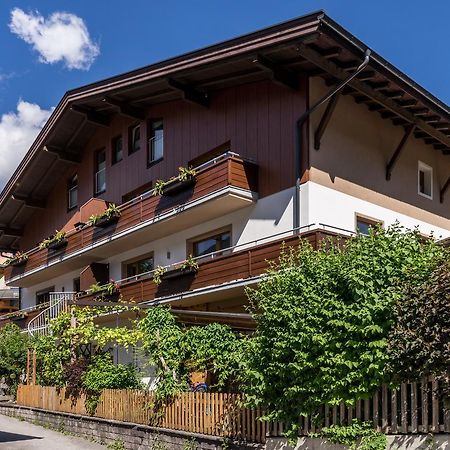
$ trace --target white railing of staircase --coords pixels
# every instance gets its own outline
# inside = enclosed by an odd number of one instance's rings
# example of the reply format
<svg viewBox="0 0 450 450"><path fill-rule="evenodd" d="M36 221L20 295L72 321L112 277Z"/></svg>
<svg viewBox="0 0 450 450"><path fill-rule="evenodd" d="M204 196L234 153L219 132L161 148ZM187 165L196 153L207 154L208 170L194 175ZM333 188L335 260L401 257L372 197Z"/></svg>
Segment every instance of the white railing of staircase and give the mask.
<svg viewBox="0 0 450 450"><path fill-rule="evenodd" d="M49 306L28 322L28 334L33 337L47 335L49 334L49 324L51 320L59 316L63 312L67 311L69 306L69 301L74 300L75 292L51 292L50 297Z"/></svg>

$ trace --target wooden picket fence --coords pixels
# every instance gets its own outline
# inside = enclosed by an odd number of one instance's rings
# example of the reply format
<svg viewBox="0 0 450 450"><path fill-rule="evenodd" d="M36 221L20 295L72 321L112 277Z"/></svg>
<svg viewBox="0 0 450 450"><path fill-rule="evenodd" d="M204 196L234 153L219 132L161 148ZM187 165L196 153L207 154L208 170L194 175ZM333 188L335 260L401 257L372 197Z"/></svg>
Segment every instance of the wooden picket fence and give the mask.
<svg viewBox="0 0 450 450"><path fill-rule="evenodd" d="M212 393L182 393L161 409L155 411L154 405L155 401L154 395L150 392L135 390L112 390L106 389L101 394L94 417L128 422L190 432L261 443L265 442L268 424L257 419L262 413L257 409L242 408L242 394ZM65 388L60 388L32 385L20 385L17 394L17 405L33 407L48 410L83 415L88 415L85 406L85 394L80 394L76 399L66 396Z"/></svg>
<svg viewBox="0 0 450 450"><path fill-rule="evenodd" d="M210 393L182 393L161 409L155 410L154 406L155 398L151 392L134 390L104 390L100 396L95 416L101 418L128 422L190 432L231 438L251 442L264 443L267 436L283 436L283 423L269 423L257 419L262 415L261 410L242 407L242 394ZM301 417L299 421L301 435L317 432L323 427L334 424L347 425L355 418L373 423L375 428L387 434L450 433L450 410L445 408L442 400L437 395L438 384L431 376L418 382L402 384L398 390L392 390L385 386L381 387L370 399L357 401L353 408L342 404L335 407L326 406L322 408L320 421L313 423L309 418ZM66 396L65 388L46 387L34 385L20 385L17 394L17 404L49 410L84 415L88 415L85 408L85 398L83 394L74 399Z"/></svg>

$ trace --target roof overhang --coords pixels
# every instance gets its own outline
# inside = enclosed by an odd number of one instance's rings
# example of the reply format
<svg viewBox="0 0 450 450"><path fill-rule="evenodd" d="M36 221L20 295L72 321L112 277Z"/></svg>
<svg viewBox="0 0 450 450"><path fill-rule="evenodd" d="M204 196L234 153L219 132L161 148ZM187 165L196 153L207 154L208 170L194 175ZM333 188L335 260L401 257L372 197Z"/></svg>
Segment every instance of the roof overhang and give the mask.
<svg viewBox="0 0 450 450"><path fill-rule="evenodd" d="M48 194L65 169L79 161L81 151L98 128L109 126L112 116L119 114L138 119L142 118L146 108L154 104L179 99L197 104L199 108L207 107L213 100L215 91L238 84L269 79L290 89L298 88L296 81L301 75L323 77L330 86L347 77L361 61L368 47L320 11L221 43L73 90L65 94L0 195L0 249L15 248L21 230L37 208L42 207ZM445 154L450 154L450 109L444 104L373 51L369 66L345 88L343 95L352 95L357 102L364 103L372 110L396 125L404 128L414 125L414 135Z"/></svg>

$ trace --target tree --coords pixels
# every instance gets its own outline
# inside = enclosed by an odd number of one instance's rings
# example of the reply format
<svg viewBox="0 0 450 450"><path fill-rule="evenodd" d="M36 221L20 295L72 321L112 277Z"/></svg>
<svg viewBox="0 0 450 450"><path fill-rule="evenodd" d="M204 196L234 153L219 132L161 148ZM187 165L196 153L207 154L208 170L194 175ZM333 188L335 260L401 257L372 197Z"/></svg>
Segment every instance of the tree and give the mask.
<svg viewBox="0 0 450 450"><path fill-rule="evenodd" d="M21 332L21 330L16 324L8 324L0 328L0 378L4 377L10 394L15 395L21 376L25 374L26 369L27 357L28 338L26 334Z"/></svg>
<svg viewBox="0 0 450 450"><path fill-rule="evenodd" d="M342 245L329 241L316 251L308 243L300 242L298 249L283 250L278 264L273 265L257 288L248 291L257 328L248 353L247 380L245 387L250 402L267 410L267 419L282 421L290 425L287 435L296 436L299 415L316 415L323 404L335 405L345 402L351 404L357 399L368 397L380 384L389 379L389 358L387 352L387 337L393 321L395 304L401 297L405 284L416 285L424 281L443 256L444 250L430 239L425 242L417 232L407 232L395 226L387 230L375 229L368 237L356 236Z"/></svg>
<svg viewBox="0 0 450 450"><path fill-rule="evenodd" d="M441 389L446 398L450 398L450 263L446 261L435 269L431 276L420 285L410 285L402 299L398 303L395 310L395 324L389 338L389 353L393 371L398 381L416 380L425 375L435 375L440 382Z"/></svg>

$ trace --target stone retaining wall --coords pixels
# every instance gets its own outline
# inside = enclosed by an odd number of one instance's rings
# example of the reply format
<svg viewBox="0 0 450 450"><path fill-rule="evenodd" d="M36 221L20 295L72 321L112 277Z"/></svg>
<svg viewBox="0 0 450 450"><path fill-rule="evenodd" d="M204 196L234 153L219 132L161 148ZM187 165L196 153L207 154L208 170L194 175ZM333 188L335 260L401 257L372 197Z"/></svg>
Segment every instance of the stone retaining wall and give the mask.
<svg viewBox="0 0 450 450"><path fill-rule="evenodd" d="M66 413L55 412L34 408L20 406L9 404L0 404L0 414L20 418L33 423L50 427L59 431L71 433L106 444L111 444L121 441L126 449L133 450L221 450L229 449L263 450L264 445L253 445L245 443L231 442L224 443L223 438L211 436L153 427L124 422L115 421Z"/></svg>

